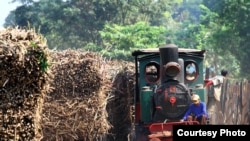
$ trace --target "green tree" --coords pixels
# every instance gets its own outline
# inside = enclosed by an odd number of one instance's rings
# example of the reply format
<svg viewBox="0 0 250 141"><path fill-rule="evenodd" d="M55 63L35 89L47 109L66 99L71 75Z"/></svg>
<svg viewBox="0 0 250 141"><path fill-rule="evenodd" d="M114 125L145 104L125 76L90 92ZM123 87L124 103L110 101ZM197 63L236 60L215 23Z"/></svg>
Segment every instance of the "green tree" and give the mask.
<svg viewBox="0 0 250 141"><path fill-rule="evenodd" d="M204 5L202 0L183 0L183 2L176 6L171 13L166 12L165 15L169 19L166 23L167 31L168 31L166 36L168 43L176 43L179 47L201 49L206 49L206 61L205 66L209 67L210 66L214 67L219 74L220 68L226 68L236 76L239 72L238 61L230 51L222 49L226 46L217 41L223 40L221 41L226 41L223 35L221 31L225 31L226 27L220 24L219 19L219 15L215 11L211 11L209 8Z"/></svg>
<svg viewBox="0 0 250 141"><path fill-rule="evenodd" d="M225 52L229 51L237 60L237 64L239 65L240 69L240 73L242 77L250 78L250 66L248 62L249 58L250 49L249 48L250 42L249 38L250 36L249 32L250 30L250 26L248 23L250 22L250 18L249 14L250 10L250 1L242 0L223 0L217 1L213 0L207 1L204 0L204 4L212 11L217 13L218 17L215 19L221 27L221 29L217 31L214 35L214 41L215 39L217 45L219 45L222 51L222 53Z"/></svg>
<svg viewBox="0 0 250 141"><path fill-rule="evenodd" d="M183 0L183 2L176 6L172 12L171 17L174 21L174 23L167 23L168 30L171 31L167 36L172 38L168 41L173 43L178 44L179 47L190 48L195 48L199 49L203 48L203 43L206 42L206 38L203 38L207 35L207 31L204 26L201 25L201 20L202 10L200 6L202 4L202 0ZM176 27L170 26L168 25L172 24ZM171 34L175 35L171 37Z"/></svg>
<svg viewBox="0 0 250 141"><path fill-rule="evenodd" d="M27 0L13 0L13 2L20 2L24 4L11 13L6 20L5 27L10 26L19 26L24 27L31 26L39 29L42 34L47 38L48 42L50 48L64 49L69 48L84 48L87 44L92 43L101 46L102 41L101 40L99 32L103 29L105 24L109 24L128 25L137 23L138 21L142 21L146 22L151 21L157 24L157 20L162 20L162 14L165 10L169 8L171 4L176 3L175 1L168 2L164 0L133 0L129 1L121 0L51 0L41 0L37 1Z"/></svg>
<svg viewBox="0 0 250 141"><path fill-rule="evenodd" d="M97 50L103 54L103 55L112 59L120 59L130 61L133 59L131 55L131 52L138 49L147 48L153 48L157 47L162 44L165 44L165 37L166 29L162 26L151 26L147 23L143 22L139 22L133 25L122 26L115 24L110 25L106 25L104 29L100 32L100 34L102 38L104 48ZM88 50L90 50L94 49L92 45L90 49Z"/></svg>
<svg viewBox="0 0 250 141"><path fill-rule="evenodd" d="M34 2L34 0L11 0L12 3L17 2L19 2L23 4L30 4Z"/></svg>

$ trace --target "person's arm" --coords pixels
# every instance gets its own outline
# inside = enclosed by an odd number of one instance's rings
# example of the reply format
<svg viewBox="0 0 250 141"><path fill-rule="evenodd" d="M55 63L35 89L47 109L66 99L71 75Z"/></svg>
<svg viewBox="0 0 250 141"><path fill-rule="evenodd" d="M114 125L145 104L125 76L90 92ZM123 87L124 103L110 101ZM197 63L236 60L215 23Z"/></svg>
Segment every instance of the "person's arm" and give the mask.
<svg viewBox="0 0 250 141"><path fill-rule="evenodd" d="M191 103L188 109L184 115L182 120L187 120L187 116L191 114L192 109L192 105Z"/></svg>
<svg viewBox="0 0 250 141"><path fill-rule="evenodd" d="M208 86L213 85L213 81L211 80L206 79L204 82L205 82L205 87L210 87Z"/></svg>

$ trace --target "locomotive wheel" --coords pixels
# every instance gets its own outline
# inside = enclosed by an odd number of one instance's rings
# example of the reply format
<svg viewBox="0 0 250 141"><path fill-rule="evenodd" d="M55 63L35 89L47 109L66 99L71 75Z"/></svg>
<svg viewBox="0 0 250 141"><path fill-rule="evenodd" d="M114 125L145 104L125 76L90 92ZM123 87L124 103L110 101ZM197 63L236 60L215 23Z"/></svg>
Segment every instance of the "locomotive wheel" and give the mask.
<svg viewBox="0 0 250 141"><path fill-rule="evenodd" d="M148 141L162 141L158 138L153 138Z"/></svg>

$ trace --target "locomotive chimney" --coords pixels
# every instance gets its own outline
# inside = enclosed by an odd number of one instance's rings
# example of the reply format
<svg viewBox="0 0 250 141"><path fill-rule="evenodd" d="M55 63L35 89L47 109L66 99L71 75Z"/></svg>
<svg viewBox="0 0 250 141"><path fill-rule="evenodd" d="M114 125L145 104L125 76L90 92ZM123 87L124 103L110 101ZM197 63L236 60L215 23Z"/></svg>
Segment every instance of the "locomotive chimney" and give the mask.
<svg viewBox="0 0 250 141"><path fill-rule="evenodd" d="M171 79L172 80L177 80L177 76L180 72L181 70L180 66L178 62L179 55L178 54L178 47L174 44L167 44L169 45L160 46L159 49L160 55L161 61L160 59L161 71L161 83L163 83Z"/></svg>

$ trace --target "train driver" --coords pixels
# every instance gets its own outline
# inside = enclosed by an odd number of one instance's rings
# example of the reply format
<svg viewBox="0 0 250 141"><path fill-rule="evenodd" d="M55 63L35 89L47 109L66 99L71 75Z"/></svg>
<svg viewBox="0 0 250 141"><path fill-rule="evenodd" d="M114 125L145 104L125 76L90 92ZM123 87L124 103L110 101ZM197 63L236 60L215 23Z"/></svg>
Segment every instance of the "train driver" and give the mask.
<svg viewBox="0 0 250 141"><path fill-rule="evenodd" d="M186 112L184 116L181 120L182 121L197 121L201 124L206 124L206 122L208 118L208 114L206 110L206 104L200 100L200 99L199 95L195 94L193 94L192 98L192 102L189 107L189 108Z"/></svg>

